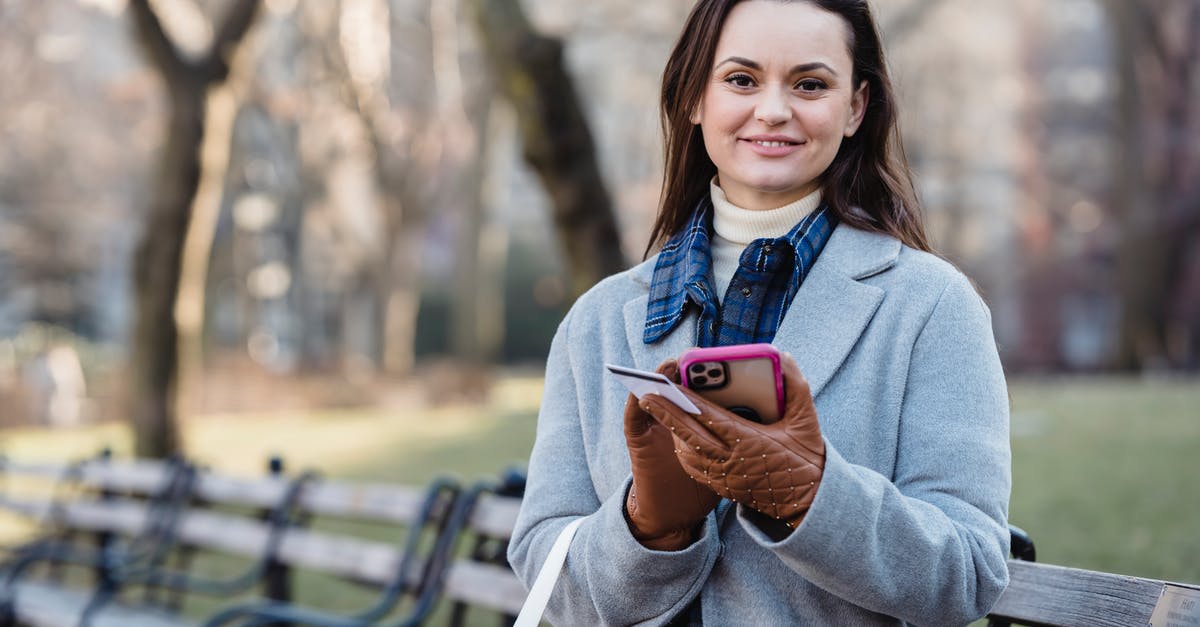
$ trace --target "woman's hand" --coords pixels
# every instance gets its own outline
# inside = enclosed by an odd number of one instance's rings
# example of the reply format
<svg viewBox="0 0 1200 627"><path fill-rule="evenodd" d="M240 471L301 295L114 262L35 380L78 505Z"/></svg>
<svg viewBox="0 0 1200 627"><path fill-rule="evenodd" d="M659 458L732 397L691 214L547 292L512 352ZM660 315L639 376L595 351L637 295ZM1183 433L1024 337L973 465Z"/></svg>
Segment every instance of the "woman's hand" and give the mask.
<svg viewBox="0 0 1200 627"><path fill-rule="evenodd" d="M697 482L712 489L717 495L730 499L780 521L793 529L802 521L816 495L825 462L825 449L808 383L789 354L782 361L785 386L785 411L780 421L765 425L745 420L718 406L689 390L683 391L703 411L699 416L691 415L656 394L643 397L641 407L671 431L675 439L678 459L685 471Z"/></svg>
<svg viewBox="0 0 1200 627"><path fill-rule="evenodd" d="M680 550L692 544L697 529L720 500L710 488L695 481L686 473L675 454L675 445L669 430L640 408L636 398L630 394L625 408L624 421L626 439L632 466L633 484L626 498L626 510L631 532L645 547L657 550ZM673 359L659 365L658 372L678 381L678 365Z"/></svg>

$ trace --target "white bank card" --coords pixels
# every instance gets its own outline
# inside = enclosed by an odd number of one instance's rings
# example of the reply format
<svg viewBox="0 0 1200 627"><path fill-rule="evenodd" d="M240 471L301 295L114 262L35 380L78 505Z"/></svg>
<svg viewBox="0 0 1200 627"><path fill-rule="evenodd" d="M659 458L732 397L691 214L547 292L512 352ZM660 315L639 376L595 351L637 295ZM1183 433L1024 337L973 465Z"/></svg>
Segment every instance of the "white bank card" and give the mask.
<svg viewBox="0 0 1200 627"><path fill-rule="evenodd" d="M634 396L640 399L647 394L657 394L672 402L685 411L692 414L698 415L702 412L683 394L675 384L662 374L644 371L611 364L605 364L606 368L617 377Z"/></svg>

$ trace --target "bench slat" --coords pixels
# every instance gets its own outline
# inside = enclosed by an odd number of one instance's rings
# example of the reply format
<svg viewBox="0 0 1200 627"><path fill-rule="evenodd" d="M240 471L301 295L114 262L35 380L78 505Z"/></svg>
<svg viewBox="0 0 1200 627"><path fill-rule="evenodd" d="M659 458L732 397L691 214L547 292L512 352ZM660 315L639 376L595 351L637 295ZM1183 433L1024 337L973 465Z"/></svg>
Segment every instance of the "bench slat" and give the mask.
<svg viewBox="0 0 1200 627"><path fill-rule="evenodd" d="M81 615L91 597L80 591L37 582L20 582L16 587L15 610L22 623L44 627L77 627ZM93 615L90 625L97 627L178 627L194 624L180 618L159 613L152 610L134 609L114 602L107 604Z"/></svg>
<svg viewBox="0 0 1200 627"><path fill-rule="evenodd" d="M465 560L457 560L451 564L447 570L443 593L447 601L460 601L474 606L483 607L515 615L520 611L526 595L525 589L514 573L508 568L490 564Z"/></svg>
<svg viewBox="0 0 1200 627"><path fill-rule="evenodd" d="M507 540L511 537L520 507L521 499L516 497L504 497L491 494L481 495L472 512L469 523L472 532L488 537Z"/></svg>
<svg viewBox="0 0 1200 627"><path fill-rule="evenodd" d="M1164 582L1160 581L1016 560L1009 560L1010 584L988 616L996 618L1067 627L1123 627L1131 625L1147 625L1164 587Z"/></svg>
<svg viewBox="0 0 1200 627"><path fill-rule="evenodd" d="M307 487L301 497L300 506L307 511L321 515L404 523L414 521L424 499L424 490L416 487L320 480ZM275 477L241 478L224 476L201 469L195 489L195 495L207 501L231 505L265 508L273 507L281 501L289 486L289 479ZM168 477L169 467L164 462L143 460L127 462L90 462L82 464L79 469L81 483L94 488L148 495L160 491ZM11 475L23 475L59 481L68 473L68 465L15 462L5 460L0 466L0 472Z"/></svg>
<svg viewBox="0 0 1200 627"><path fill-rule="evenodd" d="M280 562L382 585L392 580L402 558L402 551L389 544L357 539L304 529L294 528L285 531L276 557ZM184 543L255 559L265 551L269 537L269 526L247 518L205 511L191 510L184 515L179 528L179 537ZM107 501L80 500L61 506L61 511L67 525L73 528L136 535L145 527L148 508L142 503L121 499ZM21 501L9 498L0 498L0 507L43 519L48 518L52 505L46 501ZM414 570L421 561L414 560Z"/></svg>
<svg viewBox="0 0 1200 627"><path fill-rule="evenodd" d="M147 460L137 460L117 463L97 461L84 463L74 466L61 463L45 463L4 460L0 464L0 471L7 475L34 477L54 481L64 480L70 472L78 473L78 480L86 485L146 494L158 491L166 479L167 466L163 461Z"/></svg>

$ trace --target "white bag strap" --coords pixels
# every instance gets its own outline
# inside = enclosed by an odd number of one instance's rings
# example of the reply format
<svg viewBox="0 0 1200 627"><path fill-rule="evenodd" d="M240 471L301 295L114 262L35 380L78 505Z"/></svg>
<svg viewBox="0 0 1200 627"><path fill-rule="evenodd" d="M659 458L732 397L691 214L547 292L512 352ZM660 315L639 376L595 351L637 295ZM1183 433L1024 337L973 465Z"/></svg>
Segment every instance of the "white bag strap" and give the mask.
<svg viewBox="0 0 1200 627"><path fill-rule="evenodd" d="M585 518L580 517L570 523L561 531L540 570L521 610L514 623L514 627L536 627L539 623L564 564L569 547L578 528Z"/></svg>

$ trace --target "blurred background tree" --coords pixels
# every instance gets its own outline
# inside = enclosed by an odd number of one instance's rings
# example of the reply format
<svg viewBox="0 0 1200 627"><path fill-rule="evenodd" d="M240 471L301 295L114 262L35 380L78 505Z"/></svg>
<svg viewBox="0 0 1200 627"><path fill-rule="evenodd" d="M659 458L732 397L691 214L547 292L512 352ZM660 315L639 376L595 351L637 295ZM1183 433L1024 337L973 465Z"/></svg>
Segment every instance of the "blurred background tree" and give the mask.
<svg viewBox="0 0 1200 627"><path fill-rule="evenodd" d="M144 457L161 457L182 452L175 423L174 393L177 381L178 334L174 312L183 266L183 248L201 177L200 151L206 132L208 91L228 78L232 53L252 24L259 5L259 0L241 0L231 5L222 19L216 22L211 35L198 55L190 55L176 45L149 0L131 0L130 7L138 37L150 65L156 69L167 89L168 111L167 131L134 264L134 284L136 303L129 370L131 419L135 427L135 452ZM206 28L207 23L192 23L192 28Z"/></svg>
<svg viewBox="0 0 1200 627"><path fill-rule="evenodd" d="M1105 0L1117 78L1114 133L1125 158L1114 161L1112 199L1121 232L1117 277L1122 313L1114 365L1125 369L1196 367L1200 344L1200 309L1196 306L1197 257L1200 253L1200 162L1196 145L1196 129L1200 127L1200 112L1196 97L1200 90L1200 7L1192 0L1170 0L1154 3Z"/></svg>
<svg viewBox="0 0 1200 627"><path fill-rule="evenodd" d="M626 268L609 194L603 181L594 142L572 78L564 62L562 41L542 35L532 28L518 0L469 0L492 68L499 77L505 94L516 113L524 159L537 174L549 198L558 241L565 254L570 273L569 292L576 298L601 279Z"/></svg>
<svg viewBox="0 0 1200 627"><path fill-rule="evenodd" d="M14 87L0 94L0 400L14 399L8 423L48 420L38 376L81 391L75 421L135 418L144 454L177 450L171 408L188 415L247 408L367 405L411 393L429 401L484 397L499 368L538 368L564 308L598 278L637 261L656 208L661 174L657 96L659 75L690 1L573 3L536 0L239 0L5 0L0 69ZM898 0L877 4L902 100L903 129L938 249L973 276L991 307L1003 358L1010 372L1194 372L1200 365L1200 79L1200 9L1194 0Z"/></svg>

